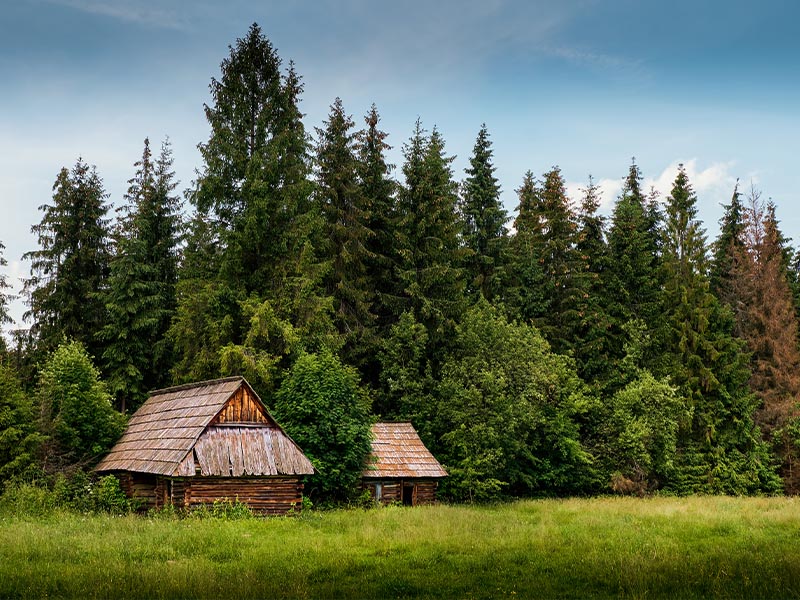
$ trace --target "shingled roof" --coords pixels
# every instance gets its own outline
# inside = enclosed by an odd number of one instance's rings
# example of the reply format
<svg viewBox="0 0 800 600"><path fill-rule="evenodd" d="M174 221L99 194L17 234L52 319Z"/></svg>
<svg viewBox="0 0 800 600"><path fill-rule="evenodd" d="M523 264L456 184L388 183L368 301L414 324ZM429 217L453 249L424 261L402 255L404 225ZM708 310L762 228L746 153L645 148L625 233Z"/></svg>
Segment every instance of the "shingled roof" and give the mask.
<svg viewBox="0 0 800 600"><path fill-rule="evenodd" d="M172 476L195 476L195 455L203 475L277 475L310 474L314 472L313 467L300 449L272 418L264 405L243 377L230 377L169 388L152 392L149 398L131 418L123 435L107 456L96 466L95 471L127 471ZM256 402L265 422L260 426L232 423L209 427L243 385Z"/></svg>
<svg viewBox="0 0 800 600"><path fill-rule="evenodd" d="M422 442L411 423L403 422L401 423L377 423L372 426L372 449L365 468L362 473L363 478L438 478L447 476L447 473L436 459L428 450Z"/></svg>

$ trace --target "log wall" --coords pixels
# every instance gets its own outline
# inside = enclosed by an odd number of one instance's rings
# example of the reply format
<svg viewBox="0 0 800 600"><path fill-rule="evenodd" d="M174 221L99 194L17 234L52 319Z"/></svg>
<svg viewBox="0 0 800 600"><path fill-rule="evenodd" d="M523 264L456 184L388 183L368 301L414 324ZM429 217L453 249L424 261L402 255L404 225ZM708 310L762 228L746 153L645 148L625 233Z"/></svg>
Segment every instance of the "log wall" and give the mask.
<svg viewBox="0 0 800 600"><path fill-rule="evenodd" d="M157 494L158 482L158 478L154 475L125 472L115 474L119 480L122 489L128 497L140 501L140 510L147 510L163 505L163 498L159 498Z"/></svg>
<svg viewBox="0 0 800 600"><path fill-rule="evenodd" d="M414 503L416 505L421 505L434 504L436 501L436 490L438 486L438 482L434 480L429 480L425 481L420 481L415 484Z"/></svg>
<svg viewBox="0 0 800 600"><path fill-rule="evenodd" d="M211 504L220 500L238 501L245 504L258 514L284 514L301 508L303 485L298 477L240 478L209 477L189 478L171 478L138 473L116 473L125 494L141 501L141 510L145 511L154 508L161 508L170 503L177 508L196 508L204 504Z"/></svg>
<svg viewBox="0 0 800 600"><path fill-rule="evenodd" d="M436 503L436 497L435 495L438 484L437 480L428 480L390 479L388 480L362 480L361 489L365 489L369 491L373 499L377 499L377 485L381 485L381 496L379 500L382 504L390 504L396 502L403 503L403 491L406 487L411 495L411 506L431 504Z"/></svg>
<svg viewBox="0 0 800 600"><path fill-rule="evenodd" d="M238 501L248 506L255 512L261 514L285 514L294 509L299 510L301 506L303 485L297 477L263 478L221 478L204 477L192 479L189 483L187 502L189 508L212 503L218 500L226 499L232 501Z"/></svg>

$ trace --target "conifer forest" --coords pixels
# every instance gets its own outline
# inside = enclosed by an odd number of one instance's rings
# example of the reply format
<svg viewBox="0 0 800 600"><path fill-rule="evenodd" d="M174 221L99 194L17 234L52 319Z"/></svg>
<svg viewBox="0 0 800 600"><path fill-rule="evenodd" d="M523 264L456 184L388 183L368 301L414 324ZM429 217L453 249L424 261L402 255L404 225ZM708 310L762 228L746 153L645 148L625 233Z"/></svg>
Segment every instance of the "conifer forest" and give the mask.
<svg viewBox="0 0 800 600"><path fill-rule="evenodd" d="M514 186L518 203L513 214L503 209L490 131L478 123L466 173L453 172L453 150L436 127L417 120L402 145L402 164L388 164L389 139L375 104L361 117L334 97L326 120L312 129L302 119L303 78L255 24L233 43L210 82L210 101L203 107L208 128L194 182L177 182L169 140L144 140L140 156L132 156L125 198L110 198L88 155L54 173L51 198L42 198L41 221L31 225L38 244L23 256L31 270L20 289L0 275L0 323L10 323L9 303L20 295L28 307L24 326L0 342L0 492L17 482L52 482L86 473L109 450L150 390L233 375L244 375L289 435L315 449L318 472L305 487L314 501L346 501L356 493L372 421L410 421L450 475L439 487L442 498L457 501L604 494L794 494L800 491L800 274L800 255L781 234L777 207L750 184L733 188L714 240L697 215L697 197L685 169L680 169L667 196L647 189L635 159L619 168L625 183L608 217L600 215L600 188L589 178L579 197L570 197L558 166L543 173L528 171ZM8 260L0 243L0 267Z"/></svg>

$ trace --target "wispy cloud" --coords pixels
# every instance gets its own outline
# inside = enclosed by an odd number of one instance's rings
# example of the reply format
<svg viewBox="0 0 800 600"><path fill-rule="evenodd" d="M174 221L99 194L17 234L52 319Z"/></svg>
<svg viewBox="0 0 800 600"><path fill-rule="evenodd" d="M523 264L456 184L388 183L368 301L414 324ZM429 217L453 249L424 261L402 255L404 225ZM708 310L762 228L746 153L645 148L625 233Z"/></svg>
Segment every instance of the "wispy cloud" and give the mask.
<svg viewBox="0 0 800 600"><path fill-rule="evenodd" d="M675 160L666 167L657 178L645 179L645 189L652 187L660 193L662 198L666 198L669 194L678 171L679 165L683 164L690 182L698 196L720 197L731 196L736 180L732 170L735 165L734 161L722 162L716 162L703 169L699 168L697 159L693 158L685 161Z"/></svg>
<svg viewBox="0 0 800 600"><path fill-rule="evenodd" d="M150 2L142 0L45 0L49 3L62 6L81 12L104 17L120 21L158 28L181 30L187 29L188 23L176 6L170 9L170 2Z"/></svg>
<svg viewBox="0 0 800 600"><path fill-rule="evenodd" d="M594 182L597 186L600 199L600 213L608 213L613 206L616 199L622 188L622 179L603 178ZM587 182L566 182L566 188L569 197L578 207L585 193L587 186Z"/></svg>
<svg viewBox="0 0 800 600"><path fill-rule="evenodd" d="M597 71L627 75L638 76L646 75L645 63L640 59L631 59L577 46L562 45L544 46L542 52L552 57L564 60L570 63Z"/></svg>

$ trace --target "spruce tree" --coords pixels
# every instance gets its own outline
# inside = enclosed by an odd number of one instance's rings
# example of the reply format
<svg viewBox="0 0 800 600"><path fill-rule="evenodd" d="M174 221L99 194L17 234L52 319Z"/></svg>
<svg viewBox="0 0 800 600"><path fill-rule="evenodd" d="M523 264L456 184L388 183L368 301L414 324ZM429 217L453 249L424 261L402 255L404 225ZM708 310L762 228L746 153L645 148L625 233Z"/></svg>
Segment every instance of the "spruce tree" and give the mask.
<svg viewBox="0 0 800 600"><path fill-rule="evenodd" d="M573 346L581 323L577 307L579 296L578 281L582 266L575 246L577 229L576 217L566 193L565 183L558 166L546 173L540 186L536 185L531 175L527 174L519 191L520 199L519 214L516 220L515 261L519 290L520 316L536 325L557 353L567 353Z"/></svg>
<svg viewBox="0 0 800 600"><path fill-rule="evenodd" d="M371 327L374 317L371 311L373 292L367 272L369 257L369 241L373 234L368 228L370 217L366 199L358 175L359 167L355 145L354 122L345 112L341 101L338 97L332 106L324 128L317 128L318 139L316 160L317 168L317 194L325 219L326 254L330 264L326 283L327 293L334 298L334 320L339 331L347 340L345 348L351 359L364 343L364 337Z"/></svg>
<svg viewBox="0 0 800 600"><path fill-rule="evenodd" d="M780 231L773 204L763 202L758 191L753 188L748 195L748 203L742 208L743 216L738 245L731 245L733 251L729 290L731 305L735 307L738 330L750 350L752 373L749 385L761 402L755 417L767 439L771 439L782 465L785 489L794 494L800 489L800 477L797 473L798 453L792 430L795 426L800 396L800 351L798 347L798 324L793 297L786 271L784 239Z"/></svg>
<svg viewBox="0 0 800 600"><path fill-rule="evenodd" d="M232 356L246 360L264 350L247 346L246 340L261 337L251 328L259 326L246 318L254 312L275 310L280 320L289 322L308 338L311 349L322 340L330 341L331 303L324 293L325 266L319 257L324 233L321 209L312 199L310 142L303 125L299 104L303 86L292 63L282 75L280 58L255 23L244 38L238 40L221 66L221 80L211 79L212 105L205 108L211 131L208 142L199 146L205 163L190 199L196 210L189 233L185 265L186 277L179 287L179 306L170 334L181 357L174 372L179 379L191 378L198 373L219 373L224 369L236 370L240 367ZM223 366L220 354L225 350L227 368ZM198 341L196 332L203 331L206 335Z"/></svg>
<svg viewBox="0 0 800 600"><path fill-rule="evenodd" d="M244 38L238 40L221 66L221 80L212 79L210 88L214 105L205 107L206 117L211 127L211 134L207 143L198 145L205 164L192 199L200 213L208 214L213 220L222 248L221 273L228 284L261 295L273 295L283 287L285 278L294 273L298 254L308 230L299 231L305 224L303 216L309 209L311 191L309 141L302 124L298 103L303 87L291 64L285 76L281 75L281 59L257 24L253 24Z"/></svg>
<svg viewBox="0 0 800 600"><path fill-rule="evenodd" d="M734 302L733 292L735 264L740 254L743 242L744 220L744 206L741 200L738 179L729 205L723 205L724 212L719 222L720 232L712 247L713 255L710 272L711 289L723 302L732 306Z"/></svg>
<svg viewBox="0 0 800 600"><path fill-rule="evenodd" d="M608 238L610 261L605 283L612 301L609 305L609 312L613 319L609 340L614 355L620 360L624 355L624 347L627 341L623 325L629 321L638 319L645 323L647 334L654 334L660 327L661 293L659 244L658 239L658 215L656 202L647 200L641 188L642 175L637 165L633 161L621 193L614 207ZM657 350L651 349L646 352L646 363L652 363ZM659 335L651 335L651 339L657 339Z"/></svg>
<svg viewBox="0 0 800 600"><path fill-rule="evenodd" d="M752 419L758 402L746 385L749 372L744 344L733 336L733 321L731 313L711 292L707 272L708 262L704 231L697 217L696 198L682 164L667 200L664 242L665 289L663 311L667 325L666 360L671 381L677 386L692 419L679 431L677 464L680 477L674 484L676 489L699 492L749 493L774 490L775 478L769 466L769 454Z"/></svg>
<svg viewBox="0 0 800 600"><path fill-rule="evenodd" d="M464 243L471 252L466 258L465 266L469 292L473 295L480 293L489 301L502 297L507 241L505 224L509 218L500 201L500 187L497 179L494 175L495 168L492 161L492 150L486 125L482 124L470 160L470 166L465 170L468 176L462 186L462 194L460 207L464 228L463 237Z"/></svg>
<svg viewBox="0 0 800 600"><path fill-rule="evenodd" d="M101 294L107 285L110 258L107 196L96 169L79 159L72 170L62 169L56 178L52 203L40 206L44 214L41 222L31 228L38 239L39 249L25 254L23 258L31 260L31 277L25 280L23 291L28 299L29 309L25 319L32 319L32 330L42 351L52 350L66 338L82 342L91 355L101 355L103 349L96 336L106 322L106 313Z"/></svg>
<svg viewBox="0 0 800 600"><path fill-rule="evenodd" d="M579 320L574 348L579 374L584 381L602 386L609 378L614 367L609 340L609 335L612 325L612 318L608 311L608 305L611 301L605 286L605 279L610 266L609 250L605 238L605 218L598 213L600 202L600 191L590 176L588 186L583 191L583 196L578 214L578 229L575 247L579 262L579 268L576 274L576 287L578 291L576 307Z"/></svg>
<svg viewBox="0 0 800 600"><path fill-rule="evenodd" d="M398 202L399 218L397 227L398 243L398 294L404 298L403 307L411 310L419 322L425 325L434 344L444 341L464 309L465 301L464 295L465 283L462 270L459 266L463 255L459 242L461 227L456 210L457 196L450 166L454 158L446 156L443 137L436 129L427 137L418 119L412 138L403 148L405 159L403 170L405 182L401 189Z"/></svg>
<svg viewBox="0 0 800 600"><path fill-rule="evenodd" d="M508 293L510 309L513 318L527 322L546 311L544 259L541 244L546 230L544 217L542 211L540 187L532 172L528 171L524 176L522 184L516 191L519 202L516 208L517 214L514 223L514 234L510 241L511 255L511 288Z"/></svg>
<svg viewBox="0 0 800 600"><path fill-rule="evenodd" d="M105 300L109 320L100 335L106 346L102 359L110 389L120 410L135 409L149 391L167 385L172 362L170 348L166 335L176 308L177 261L181 227L179 214L180 202L173 194L177 184L174 179L170 146L166 141L156 162L152 161L149 140L145 139L142 159L134 164L138 171L129 182L125 208L126 214L117 233L116 253L111 263L111 274Z"/></svg>
<svg viewBox="0 0 800 600"><path fill-rule="evenodd" d="M362 366L362 374L367 382L377 386L379 377L378 348L380 338L386 335L394 322L392 307L399 306L398 290L395 284L396 249L395 232L397 216L397 183L390 177L395 165L387 163L386 154L391 147L386 143L387 134L378 128L380 118L374 103L364 118L366 127L356 134L360 192L365 202L368 219L366 228L372 233L366 240L366 273L369 287L373 291L370 312L374 317L373 332L363 350L368 361Z"/></svg>

